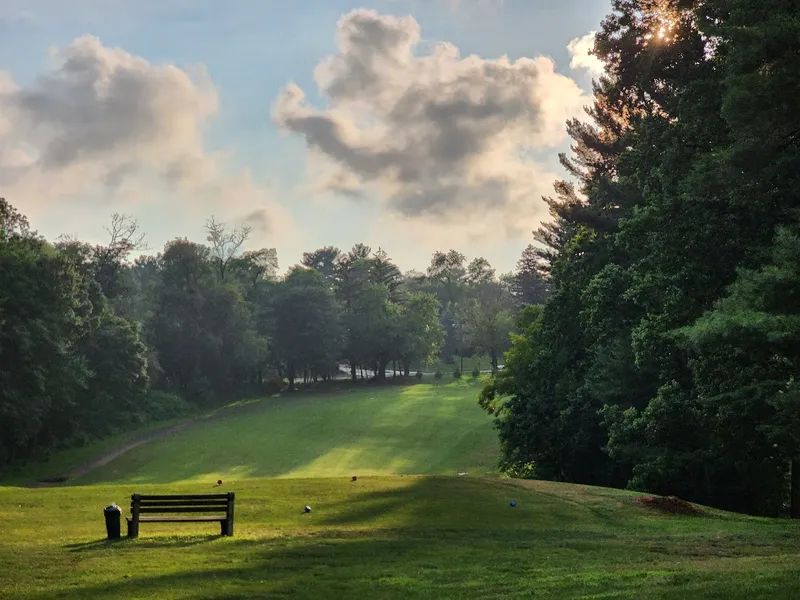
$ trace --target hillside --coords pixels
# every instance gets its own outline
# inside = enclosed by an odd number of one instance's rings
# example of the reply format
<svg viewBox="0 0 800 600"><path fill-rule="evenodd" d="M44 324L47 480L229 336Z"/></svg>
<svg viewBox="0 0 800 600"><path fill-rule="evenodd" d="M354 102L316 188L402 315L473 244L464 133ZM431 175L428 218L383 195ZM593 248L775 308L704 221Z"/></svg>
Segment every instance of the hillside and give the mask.
<svg viewBox="0 0 800 600"><path fill-rule="evenodd" d="M478 383L466 380L444 383L425 383L409 386L363 387L326 392L289 394L240 404L201 420L182 430L141 446L97 469L71 480L70 484L129 482L162 483L185 481L210 482L221 478L226 481L257 477L330 477L360 475L427 474L458 474L484 475L497 473L498 444L490 417L477 405Z"/></svg>
<svg viewBox="0 0 800 600"><path fill-rule="evenodd" d="M707 509L699 516L673 516L642 505L633 492L546 482L517 481L480 476L494 473L498 447L488 418L475 404L476 383L461 381L288 395L239 403L139 447L68 483L77 485L39 489L0 487L0 585L2 596L21 600L104 599L389 598L673 598L795 598L800 592L800 523L747 517ZM236 491L235 537L220 538L209 524L146 524L138 540L107 543L101 509L114 501L126 511L131 493L206 493L214 491Z"/></svg>
<svg viewBox="0 0 800 600"><path fill-rule="evenodd" d="M796 523L712 512L702 517L664 516L635 502L633 493L553 483L487 480L464 477L390 477L384 478L293 479L247 480L226 488L237 492L236 529L234 538L215 537L216 527L202 524L144 525L139 540L106 544L101 508L114 500L124 507L131 492L207 492L214 488L207 484L86 486L33 490L0 487L0 586L3 596L17 600L83 599L94 600L116 599L375 598L660 598L791 599L800 595L800 529ZM311 514L302 514L305 503L312 506Z"/></svg>

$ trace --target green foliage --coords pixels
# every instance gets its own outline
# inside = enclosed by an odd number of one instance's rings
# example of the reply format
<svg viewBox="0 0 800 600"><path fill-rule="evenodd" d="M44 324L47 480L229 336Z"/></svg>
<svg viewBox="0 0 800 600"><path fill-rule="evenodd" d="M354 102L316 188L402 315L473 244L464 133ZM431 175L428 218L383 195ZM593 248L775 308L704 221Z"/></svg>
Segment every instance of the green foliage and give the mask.
<svg viewBox="0 0 800 600"><path fill-rule="evenodd" d="M73 419L90 376L89 368L77 347L81 331L81 314L91 310L81 279L69 262L43 241L37 238L6 229L5 237L0 242L0 355L3 359L0 363L0 463L27 458L40 447L50 448L73 438L89 424L77 425Z"/></svg>
<svg viewBox="0 0 800 600"><path fill-rule="evenodd" d="M541 312L523 313L504 368L487 383L479 402L497 418L505 469L512 474L605 485L625 485L758 514L776 514L789 502L789 477L793 477L793 513L800 517L800 468L789 468L798 456L794 379L800 348L797 342L795 263L800 244L790 230L781 230L773 243L775 228L793 223L800 164L797 57L800 22L792 3L735 0L724 5L696 1L677 3L616 2L596 38L595 52L611 74L597 82L589 124L571 120L567 128L574 141L572 157L562 156L562 163L578 183L557 182L556 198L548 200L553 219L535 234L544 248L531 248L521 262L519 274L547 276L550 294ZM670 28L662 32L664 11L670 12Z"/></svg>
<svg viewBox="0 0 800 600"><path fill-rule="evenodd" d="M427 272L428 277L439 285L444 291L444 300L443 305L449 307L457 302L462 292L464 280L467 272L464 266L466 259L464 255L455 250L451 250L447 253L438 251L434 254Z"/></svg>
<svg viewBox="0 0 800 600"><path fill-rule="evenodd" d="M517 271L512 280L513 292L517 303L522 306L543 304L550 294L550 283L542 276L540 260L534 245L528 245L523 251L517 265Z"/></svg>
<svg viewBox="0 0 800 600"><path fill-rule="evenodd" d="M502 294L497 290L490 290L479 300L473 300L464 309L464 335L466 343L478 353L489 355L492 368L497 368L499 359L502 354L509 346L509 336L514 326L514 319L512 311L502 306Z"/></svg>
<svg viewBox="0 0 800 600"><path fill-rule="evenodd" d="M231 272L219 257L214 258L208 248L183 240L168 243L159 259L161 283L155 290L154 310L146 326L149 338L157 355L163 375L157 386L176 392L202 404L214 402L216 398L234 394L242 388L242 381L253 380L266 359L267 343L265 337L256 327L256 311L245 295L245 289L230 278ZM221 280L224 271L229 280Z"/></svg>
<svg viewBox="0 0 800 600"><path fill-rule="evenodd" d="M263 394L269 395L273 395L281 392L284 388L284 381L277 377L270 377L269 379L262 381L259 387L259 392Z"/></svg>
<svg viewBox="0 0 800 600"><path fill-rule="evenodd" d="M412 363L428 363L435 359L439 352L443 338L443 331L438 318L440 305L436 297L424 292L411 292L407 296L397 316L397 323L396 327L397 335L397 355L407 374Z"/></svg>
<svg viewBox="0 0 800 600"><path fill-rule="evenodd" d="M465 257L454 251L435 259L430 277L420 276L414 288L384 250L357 244L347 254L329 246L303 255L303 263L279 278L275 249L243 250L249 234L248 228L231 229L212 217L206 224L206 245L179 238L168 243L160 254L131 259L131 253L143 245L136 221L124 215L113 215L108 245L92 245L63 237L54 247L30 232L27 219L2 199L0 213L0 354L11 357L0 366L0 464L23 461L38 453L108 435L129 424L168 418L184 413L182 398L196 406L215 406L246 394L275 394L301 380L306 383L337 378L343 363L349 363L350 376L384 379L388 368L410 377L411 367L438 362L446 335L457 352L473 351L463 347L464 306L492 290L507 309L508 294L487 261L479 257L464 269Z"/></svg>
<svg viewBox="0 0 800 600"><path fill-rule="evenodd" d="M456 379L460 379L462 376L461 370L457 369L453 372L453 377Z"/></svg>
<svg viewBox="0 0 800 600"><path fill-rule="evenodd" d="M423 374L421 371L417 371L415 375L415 376L418 380L422 380L423 378Z"/></svg>
<svg viewBox="0 0 800 600"><path fill-rule="evenodd" d="M472 370L471 374L473 379L477 379L480 375L481 373L478 367L477 366Z"/></svg>
<svg viewBox="0 0 800 600"><path fill-rule="evenodd" d="M443 378L443 374L442 371L437 369L437 370L434 374L434 376L437 380L441 380Z"/></svg>
<svg viewBox="0 0 800 600"><path fill-rule="evenodd" d="M0 355L6 357L0 370L0 464L24 460L57 447L86 441L111 432L131 422L144 421L152 417L145 406L149 385L146 345L141 340L138 325L114 313L103 288L101 273L116 273L122 268L109 263L115 247L90 249L73 245L51 246L28 231L26 221L4 203L4 232L0 242ZM119 248L126 247L123 240L112 241ZM106 291L115 289L108 278Z"/></svg>
<svg viewBox="0 0 800 600"><path fill-rule="evenodd" d="M294 386L295 380L299 375L306 381L320 377L328 378L333 371L341 344L341 332L339 316L332 291L318 272L297 267L291 271L277 287L273 301L274 321L272 328L274 339L273 351L288 379L290 387Z"/></svg>
<svg viewBox="0 0 800 600"><path fill-rule="evenodd" d="M193 410L193 406L183 398L177 395L167 392L156 390L150 390L143 398L139 410L140 422L153 421L166 421L187 415Z"/></svg>

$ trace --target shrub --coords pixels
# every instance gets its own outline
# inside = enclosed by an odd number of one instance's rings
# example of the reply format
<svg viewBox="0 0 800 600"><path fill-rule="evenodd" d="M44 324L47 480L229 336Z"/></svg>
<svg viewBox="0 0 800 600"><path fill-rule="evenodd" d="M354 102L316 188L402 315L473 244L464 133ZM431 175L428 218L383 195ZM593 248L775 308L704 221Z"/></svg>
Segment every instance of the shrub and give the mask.
<svg viewBox="0 0 800 600"><path fill-rule="evenodd" d="M532 462L527 462L529 463L508 465L503 471L512 478L519 479L532 479L536 477L535 468L535 464Z"/></svg>
<svg viewBox="0 0 800 600"><path fill-rule="evenodd" d="M442 370L437 369L437 370L435 373L435 378L439 380L442 379L443 375L441 371Z"/></svg>
<svg viewBox="0 0 800 600"><path fill-rule="evenodd" d="M417 379L420 380L423 378L423 374L421 371L417 371L415 376L416 376Z"/></svg>
<svg viewBox="0 0 800 600"><path fill-rule="evenodd" d="M182 416L190 412L193 407L185 399L175 394L156 390L150 390L143 400L140 409L144 421L156 421L170 419Z"/></svg>
<svg viewBox="0 0 800 600"><path fill-rule="evenodd" d="M453 377L456 379L460 379L462 375L460 369L456 369L453 373Z"/></svg>
<svg viewBox="0 0 800 600"><path fill-rule="evenodd" d="M480 375L480 371L478 367L476 366L472 371L472 377L473 379L477 379Z"/></svg>
<svg viewBox="0 0 800 600"><path fill-rule="evenodd" d="M273 377L263 381L260 391L263 394L269 395L273 395L281 392L284 386L283 380L277 377Z"/></svg>

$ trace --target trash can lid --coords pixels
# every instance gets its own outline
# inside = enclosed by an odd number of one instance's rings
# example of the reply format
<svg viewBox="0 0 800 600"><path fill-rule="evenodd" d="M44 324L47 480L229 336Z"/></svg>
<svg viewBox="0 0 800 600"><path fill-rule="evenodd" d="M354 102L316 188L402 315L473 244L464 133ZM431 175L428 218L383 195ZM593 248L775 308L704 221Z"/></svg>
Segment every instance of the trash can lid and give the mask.
<svg viewBox="0 0 800 600"><path fill-rule="evenodd" d="M120 508L116 503L112 503L112 504L108 506L103 510L110 512L115 511L122 512Z"/></svg>

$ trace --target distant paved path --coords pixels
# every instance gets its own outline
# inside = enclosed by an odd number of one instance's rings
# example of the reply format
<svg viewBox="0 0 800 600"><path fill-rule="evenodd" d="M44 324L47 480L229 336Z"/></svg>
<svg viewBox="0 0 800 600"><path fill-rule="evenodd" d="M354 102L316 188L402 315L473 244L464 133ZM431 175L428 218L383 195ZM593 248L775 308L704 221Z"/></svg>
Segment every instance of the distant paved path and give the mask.
<svg viewBox="0 0 800 600"><path fill-rule="evenodd" d="M339 372L336 377L343 378L349 378L351 375L350 367L345 363L341 363L339 366ZM386 376L390 378L393 374L398 377L403 377L404 373L399 370L394 371L390 368L386 368ZM360 374L363 371L367 378L372 378L377 374L369 369L361 369L357 372ZM435 372L422 371L423 376L435 376ZM479 370L483 374L490 374L494 371L490 369L486 370ZM412 370L410 377L412 377L418 372ZM498 365L499 370L503 369L504 365ZM452 367L459 367L455 363Z"/></svg>

